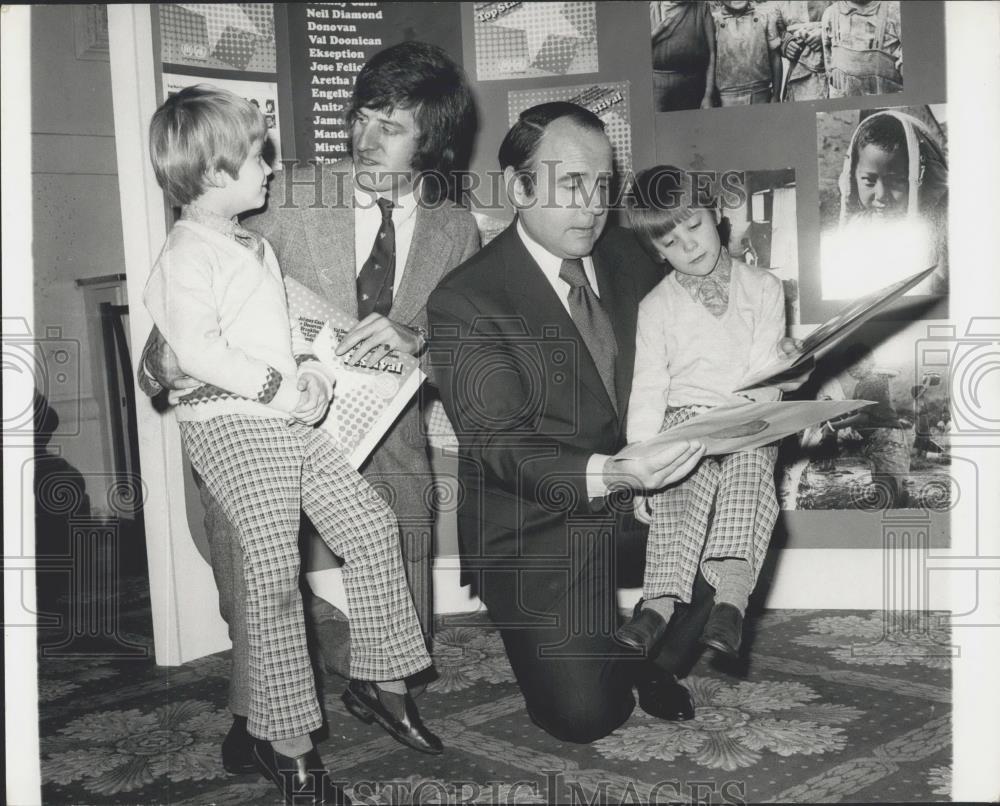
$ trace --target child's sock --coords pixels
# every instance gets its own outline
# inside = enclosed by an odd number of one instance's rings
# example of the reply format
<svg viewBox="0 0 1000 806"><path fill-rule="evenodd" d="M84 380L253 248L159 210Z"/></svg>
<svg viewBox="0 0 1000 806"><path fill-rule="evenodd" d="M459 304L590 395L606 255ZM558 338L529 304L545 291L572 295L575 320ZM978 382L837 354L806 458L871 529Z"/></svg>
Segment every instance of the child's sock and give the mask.
<svg viewBox="0 0 1000 806"><path fill-rule="evenodd" d="M675 599L670 596L662 596L644 600L642 609L651 609L662 617L664 621L669 622L674 609Z"/></svg>
<svg viewBox="0 0 1000 806"><path fill-rule="evenodd" d="M309 735L303 736L271 741L271 744L275 751L284 756L291 758L296 758L309 752L313 747L313 743Z"/></svg>
<svg viewBox="0 0 1000 806"><path fill-rule="evenodd" d="M399 695L405 695L407 692L407 687L405 681L401 680L394 680L392 681L380 681L376 682L377 687L382 690Z"/></svg>
<svg viewBox="0 0 1000 806"><path fill-rule="evenodd" d="M735 607L743 614L748 606L748 600L753 586L753 582L750 564L745 560L733 558L712 561L713 567L718 576L718 585L716 589L715 598L716 603L726 603Z"/></svg>

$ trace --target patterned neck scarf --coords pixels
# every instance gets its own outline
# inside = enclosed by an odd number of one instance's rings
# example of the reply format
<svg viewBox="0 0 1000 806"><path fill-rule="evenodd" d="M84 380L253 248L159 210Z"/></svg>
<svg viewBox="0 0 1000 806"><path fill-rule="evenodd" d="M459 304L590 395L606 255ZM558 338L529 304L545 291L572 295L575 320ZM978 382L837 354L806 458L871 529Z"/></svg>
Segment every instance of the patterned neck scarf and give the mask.
<svg viewBox="0 0 1000 806"><path fill-rule="evenodd" d="M689 275L674 270L674 276L677 281L690 295L695 302L701 304L716 317L722 316L728 310L730 285L732 270L732 261L727 249L722 247L715 266L709 274L703 276Z"/></svg>
<svg viewBox="0 0 1000 806"><path fill-rule="evenodd" d="M181 220L193 221L211 229L233 240L256 254L259 259L263 259L264 252L263 241L261 236L246 229L240 225L235 217L228 219L214 212L194 204L189 204L182 207Z"/></svg>

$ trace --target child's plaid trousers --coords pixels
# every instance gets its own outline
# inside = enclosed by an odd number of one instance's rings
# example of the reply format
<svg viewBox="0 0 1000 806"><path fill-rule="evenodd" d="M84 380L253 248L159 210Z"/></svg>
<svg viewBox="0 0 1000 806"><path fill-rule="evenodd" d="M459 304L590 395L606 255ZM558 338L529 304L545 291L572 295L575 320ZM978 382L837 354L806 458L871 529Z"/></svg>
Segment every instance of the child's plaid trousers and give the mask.
<svg viewBox="0 0 1000 806"><path fill-rule="evenodd" d="M693 473L680 483L667 488L651 499L653 515L647 544L643 594L646 599L667 595L689 603L695 578L700 566L703 576L714 587L718 587L718 577L710 560L734 558L747 560L756 580L766 554L778 513L778 506L773 476L778 447L767 446L759 449L703 459ZM661 431L685 421L708 409L698 406L667 408Z"/></svg>
<svg viewBox="0 0 1000 806"><path fill-rule="evenodd" d="M304 510L330 548L344 559L343 580L349 605L351 628L351 676L372 681L401 679L431 665L402 567L396 518L384 501L345 460L326 431L278 418L226 415L205 420L181 422L182 441L193 465L239 532L245 558L251 699L247 730L258 738L272 740L304 736L322 725L306 643L299 580L300 556L298 542L300 512Z"/></svg>

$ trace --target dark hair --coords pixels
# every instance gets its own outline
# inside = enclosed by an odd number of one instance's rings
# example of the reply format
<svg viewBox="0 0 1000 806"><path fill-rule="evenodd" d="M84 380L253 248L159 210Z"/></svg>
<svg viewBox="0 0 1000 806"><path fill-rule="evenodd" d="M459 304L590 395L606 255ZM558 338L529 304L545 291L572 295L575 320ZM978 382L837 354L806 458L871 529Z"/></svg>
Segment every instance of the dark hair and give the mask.
<svg viewBox="0 0 1000 806"><path fill-rule="evenodd" d="M605 133L605 124L596 114L581 106L570 102L557 101L536 105L521 112L517 121L507 133L499 149L498 158L501 170L511 167L520 175L527 178L529 191L534 185L535 179L533 160L546 129L553 122L560 119L567 119L585 130Z"/></svg>
<svg viewBox="0 0 1000 806"><path fill-rule="evenodd" d="M859 153L866 145L873 145L889 153L894 153L905 146L906 136L902 122L898 119L891 115L873 115L860 123L854 145L855 154Z"/></svg>
<svg viewBox="0 0 1000 806"><path fill-rule="evenodd" d="M361 108L390 111L396 108L412 110L418 129L418 141L411 168L417 171L436 171L447 175L454 169L463 167L468 156L477 124L476 111L464 72L440 47L419 41L407 41L376 53L363 67L357 76L347 116L348 125L352 125Z"/></svg>
<svg viewBox="0 0 1000 806"><path fill-rule="evenodd" d="M639 241L650 254L656 256L652 243L670 232L679 223L687 219L698 209L713 209L715 205L715 195L710 188L700 187L688 172L671 165L658 165L642 171L636 175L625 199L630 224Z"/></svg>

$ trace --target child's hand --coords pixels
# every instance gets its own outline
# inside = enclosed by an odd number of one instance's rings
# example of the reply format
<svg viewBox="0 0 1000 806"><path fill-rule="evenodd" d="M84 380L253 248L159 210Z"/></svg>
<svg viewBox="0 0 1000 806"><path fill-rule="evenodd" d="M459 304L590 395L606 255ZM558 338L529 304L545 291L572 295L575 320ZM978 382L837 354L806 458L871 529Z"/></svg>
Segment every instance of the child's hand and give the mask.
<svg viewBox="0 0 1000 806"><path fill-rule="evenodd" d="M815 365L814 359L810 358L801 369L801 374L794 377L780 376L773 385L783 392L791 392L796 390L807 381ZM778 356L787 360L795 359L801 353L803 345L800 340L789 337L784 337L778 341L777 352Z"/></svg>
<svg viewBox="0 0 1000 806"><path fill-rule="evenodd" d="M634 517L640 522L647 525L651 524L653 515L650 501L646 496L640 495L636 495L634 499Z"/></svg>
<svg viewBox="0 0 1000 806"><path fill-rule="evenodd" d="M330 400L325 384L313 373L304 373L298 380L297 387L301 393L299 401L292 413L294 418L308 425L314 425L323 419L329 405Z"/></svg>
<svg viewBox="0 0 1000 806"><path fill-rule="evenodd" d="M817 21L802 24L799 35L803 40L807 49L812 50L818 50L821 46L822 31L821 30L821 23Z"/></svg>
<svg viewBox="0 0 1000 806"><path fill-rule="evenodd" d="M140 364L161 387L171 390L180 390L194 388L200 386L203 382L186 375L181 369L177 356L163 337L158 328L154 326L144 347Z"/></svg>
<svg viewBox="0 0 1000 806"><path fill-rule="evenodd" d="M802 41L796 37L790 37L785 45L784 54L790 61L797 61L801 55L804 48L804 45Z"/></svg>

